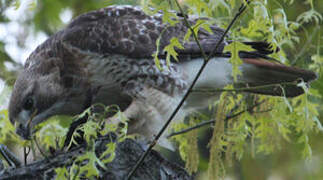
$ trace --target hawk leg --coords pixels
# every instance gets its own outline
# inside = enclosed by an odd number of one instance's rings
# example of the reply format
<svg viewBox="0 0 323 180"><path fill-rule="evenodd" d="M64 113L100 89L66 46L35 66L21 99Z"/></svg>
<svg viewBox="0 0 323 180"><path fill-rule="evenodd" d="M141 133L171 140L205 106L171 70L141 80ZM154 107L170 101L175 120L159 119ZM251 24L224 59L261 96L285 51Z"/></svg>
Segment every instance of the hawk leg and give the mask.
<svg viewBox="0 0 323 180"><path fill-rule="evenodd" d="M151 141L156 134L160 131L177 105L180 99L175 97L179 97L181 96L172 97L163 92L152 87L144 87L141 91L136 94L131 104L123 113L129 120L128 125L128 134L137 134L141 135L146 138L145 140ZM162 146L172 150L173 148L171 144L167 139L167 132L159 140L158 144ZM107 121L114 123L121 122L117 117L112 117ZM184 114L182 110L176 117L175 119L179 120L183 118L185 113Z"/></svg>

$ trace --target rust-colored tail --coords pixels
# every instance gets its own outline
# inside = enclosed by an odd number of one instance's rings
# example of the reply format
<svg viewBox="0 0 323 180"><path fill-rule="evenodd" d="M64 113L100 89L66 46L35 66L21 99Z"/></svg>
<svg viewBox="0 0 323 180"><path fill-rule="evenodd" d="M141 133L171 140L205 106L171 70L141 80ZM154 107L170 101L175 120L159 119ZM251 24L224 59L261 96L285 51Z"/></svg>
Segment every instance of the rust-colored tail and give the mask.
<svg viewBox="0 0 323 180"><path fill-rule="evenodd" d="M304 93L304 91L302 87L297 86L297 83L303 81L308 85L308 83L316 79L317 77L316 73L306 70L294 67L291 67L277 63L271 62L267 60L258 58L257 59L251 58L243 58L244 64L242 66L242 70L243 76L241 77L242 83L235 84L238 87L252 87L245 91L256 93L270 95L279 96L294 97ZM254 87L258 87L263 86L262 88L252 88Z"/></svg>

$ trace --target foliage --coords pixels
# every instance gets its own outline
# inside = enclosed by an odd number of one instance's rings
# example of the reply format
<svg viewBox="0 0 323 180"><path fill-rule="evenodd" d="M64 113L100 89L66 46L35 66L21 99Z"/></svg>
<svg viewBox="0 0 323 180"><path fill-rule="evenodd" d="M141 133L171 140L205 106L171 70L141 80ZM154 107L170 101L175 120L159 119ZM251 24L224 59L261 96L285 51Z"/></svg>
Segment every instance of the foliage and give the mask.
<svg viewBox="0 0 323 180"><path fill-rule="evenodd" d="M318 104L310 100L309 96L313 99L320 99L322 95L309 93L306 87L301 85L305 90L306 94L290 100L284 97L280 98L256 97L264 100L267 107L271 107L269 112L258 114L245 113L226 124L225 117L237 103L233 98L241 97L241 95L228 95L227 92L222 93L221 97L216 106L218 110L215 114L216 124L213 130L213 135L209 143L210 149L209 167L208 174L209 179L214 179L225 176L225 162L233 162L234 156L239 160L242 156L247 142L251 143L251 150L253 158L260 153L270 154L281 148L283 142L297 142L302 146L301 153L304 158L311 158L312 154L311 147L309 143L309 134L314 131L322 131L322 126L318 118ZM302 24L313 22L317 26L322 20L321 15L315 11L313 5L310 10L299 15L295 21L288 21L287 16L284 9L280 7L276 8L270 8L267 1L253 1L248 10L253 12L247 14L247 27L243 24L240 28L234 27L231 31L231 37L235 41L225 47L223 51L229 51L232 55L230 61L233 66L233 77L236 78L240 74L238 66L242 63L238 55L239 51L250 51L253 49L241 43L237 40L265 40L273 45L272 47L275 52L273 57L284 62L288 61L285 54L284 50L276 52L277 47L282 47L286 45L294 48L294 44L300 42L300 40L296 31L300 28ZM187 145L190 139L185 134L181 137L175 138L179 144L180 153L187 167L194 167L190 159L192 152L197 152L194 145L191 147ZM187 4L198 14L210 14L210 10L206 8L212 6L206 1L194 1L194 3L187 1ZM319 53L311 57L314 61L311 68L317 70L321 68L320 64ZM187 123L181 123L174 126L174 131L179 131L181 126L183 130L198 123L191 122ZM224 10L234 4L227 4L221 7ZM238 110L246 107L246 104L241 103ZM191 35L191 32L187 32L186 37ZM188 168L192 173L196 170ZM199 161L195 161L196 165Z"/></svg>
<svg viewBox="0 0 323 180"><path fill-rule="evenodd" d="M80 118L87 115L89 120L78 128L84 132L84 138L87 144L87 151L82 155L73 160L73 164L69 172L66 167L58 168L56 170L58 179L81 179L85 177L90 178L97 177L99 172L98 167L105 168L105 164L113 161L115 154L116 143L122 141L126 138L127 130L127 119L122 114L117 107L114 106L104 107L104 113L93 113L88 109L76 118ZM34 137L32 141L23 141L15 134L13 125L8 120L8 114L7 110L2 110L0 113L0 144L13 144L17 147L30 147L35 155L39 151L42 153L46 152L45 156L49 155L50 149L61 149L63 146L68 128L72 118L62 117L54 117L49 120L39 125L38 129L40 129ZM112 141L106 145L106 149L99 158L96 156L94 147L95 141L98 137L98 135L102 136L110 133L117 133L118 137L116 141ZM116 112L115 117L119 118L124 125L120 128L115 124L103 124L106 120L106 113L111 113L112 111ZM70 145L76 143L75 138L79 136L78 131L75 131ZM37 144L37 148L41 149L36 149L34 144Z"/></svg>
<svg viewBox="0 0 323 180"><path fill-rule="evenodd" d="M179 151L182 158L185 162L186 164L185 166L190 173L196 173L198 169L199 161L199 155L197 142L198 132L197 130L194 130L181 136L173 136L175 137L171 138L179 144ZM190 117L189 123L185 124L183 123L179 123L175 124L172 126L172 130L177 131L188 128L194 124L200 122L200 119L195 117Z"/></svg>
<svg viewBox="0 0 323 180"><path fill-rule="evenodd" d="M78 157L74 161L69 173L66 168L57 168L56 171L60 177L65 177L62 179L77 179L99 177L99 167L105 169L105 164L113 161L115 155L116 143L124 140L126 136L127 132L127 120L122 114L117 107L111 106L105 107L102 105L95 105L98 106L104 107L103 113L97 113L91 112L91 108L84 111L78 118L82 118L84 116L88 116L88 121L84 124L77 128L84 133L83 137L87 143L87 147L88 151L84 154ZM118 133L118 138L114 142L111 136L111 142L106 145L106 149L99 158L96 156L95 149L95 140L100 136L106 135L110 133ZM106 119L106 113L116 112L113 118L118 118L123 123L122 127L118 128L117 124L113 124L105 123ZM73 135L71 143L76 143L75 138L80 136L79 131L76 130Z"/></svg>
<svg viewBox="0 0 323 180"><path fill-rule="evenodd" d="M308 90L302 83L298 84L305 89L306 94L293 99L259 96L249 96L236 92L223 92L219 100L210 106L209 115L191 117L186 121L176 124L172 127L175 132L191 127L208 119L216 119L216 123L211 126L212 135L207 139L209 155L201 154L203 147L198 147L198 137L205 132L194 130L172 138L178 143L180 155L186 164L186 168L192 173L208 174L209 179L215 179L231 173L231 166L235 166L237 160L251 172L244 174L249 180L253 174L260 175L252 169L266 169L273 160L269 160L276 155L276 159L293 154L288 160L289 164L286 168L300 165L300 157L307 159L318 159L322 163L323 156L322 152L316 150L322 147L320 138L323 130L321 123L323 110L319 105L323 103L323 83L322 67L323 63L322 46L322 13L323 6L319 1L305 0L306 3L292 0L279 1L275 0L252 0L245 13L240 17L238 22L230 31L230 38L234 42L225 47L225 51L231 52L232 56L230 61L233 65L233 77L237 77L240 73L238 67L241 63L238 53L243 50L250 51L251 47L244 45L240 41L266 41L271 44L275 53L270 56L284 63L311 69L318 73L319 78ZM119 132L119 142L125 138L127 125L126 120L116 107L104 107L106 113L111 112L116 112L116 116L124 122L125 126L119 130L113 123L102 128L103 121L106 114L98 114L87 111L77 117L89 116L89 121L80 127L85 133L84 137L89 146L87 152L73 161L73 165L68 171L66 167L56 169L58 179L80 179L84 177L92 178L98 176L98 168L105 168L104 164L113 161L115 147L115 142L107 144L107 148L101 157L97 157L94 152L94 141L98 136L112 132ZM24 27L34 26L35 30L45 32L48 36L65 26L59 15L65 10L71 10L74 16L115 3L124 4L138 4L138 1L123 1L91 0L82 2L75 0L69 1L59 0L55 1L49 0L38 1L34 0L30 2L30 9L33 13L25 22ZM191 25L193 32L188 30L185 36L184 41L192 38L202 28L210 32L210 25L216 22L221 28L226 28L242 1L238 0L216 0L188 0L180 2L186 13L211 18L207 20L200 20ZM56 117L40 126L35 138L37 142L41 142L41 147L45 153L50 148L61 149L70 120L60 117ZM162 20L172 26L179 22L174 13L168 10L178 10L173 0L168 1L156 0L141 0L140 3L148 14L163 10L165 14ZM22 147L33 146L30 142L22 141L14 132L14 128L9 121L7 110L0 110L0 143ZM5 79L10 86L15 75L15 70L11 71L6 68L5 62L14 62L6 52L5 45L0 38L0 78ZM163 49L159 49L159 41L155 42L159 50L153 55L157 66L159 62L157 55L159 51L166 52L167 63L170 63L170 58L178 59L175 48L182 48L181 40L173 36L169 45ZM245 110L257 102L262 102L262 104L234 118L227 120L226 116ZM1 6L4 8L13 7L17 9L22 1L18 0L12 0ZM322 175L322 169L318 169L313 176L307 175L305 170L300 175L305 179ZM258 166L247 162L260 160L265 157L268 162ZM288 174L288 170L279 173L296 178L298 174ZM76 139L79 134L75 132L70 143L76 143ZM2 98L7 97L7 93L1 92L0 102L3 103ZM0 19L3 23L9 21L1 15ZM276 162L277 167L282 167L283 162ZM273 172L280 168L270 167ZM321 133L313 136L313 132ZM243 173L249 171L242 168ZM148 9L153 6L155 10ZM281 51L276 51L278 47ZM202 171L207 169L207 173Z"/></svg>

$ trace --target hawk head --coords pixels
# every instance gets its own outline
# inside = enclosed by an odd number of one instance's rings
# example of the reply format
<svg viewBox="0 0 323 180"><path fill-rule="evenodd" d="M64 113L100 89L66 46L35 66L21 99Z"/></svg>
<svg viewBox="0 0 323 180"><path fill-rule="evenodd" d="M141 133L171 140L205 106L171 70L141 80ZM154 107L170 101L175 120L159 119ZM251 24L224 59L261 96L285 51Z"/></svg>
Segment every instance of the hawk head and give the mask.
<svg viewBox="0 0 323 180"><path fill-rule="evenodd" d="M31 132L30 131L34 125L40 123L44 119L52 114L48 109L48 108L57 104L58 98L61 95L63 90L59 84L57 77L57 73L53 72L49 72L46 76L37 76L39 73L34 69L25 69L18 77L16 81L14 89L12 93L12 97L10 100L9 109L9 113L10 121L16 126L18 134L26 139L29 138Z"/></svg>
<svg viewBox="0 0 323 180"><path fill-rule="evenodd" d="M72 81L65 82L72 79L64 76L62 72L62 68L57 64L57 60L54 61L47 57L43 59L45 57L40 57L35 59L28 59L25 65L25 67L16 80L9 104L9 114L10 120L16 127L16 132L25 139L29 139L35 126L52 116L62 114L73 115L81 112L83 108L82 104L87 95L83 96L82 91L78 88L76 88L71 85Z"/></svg>

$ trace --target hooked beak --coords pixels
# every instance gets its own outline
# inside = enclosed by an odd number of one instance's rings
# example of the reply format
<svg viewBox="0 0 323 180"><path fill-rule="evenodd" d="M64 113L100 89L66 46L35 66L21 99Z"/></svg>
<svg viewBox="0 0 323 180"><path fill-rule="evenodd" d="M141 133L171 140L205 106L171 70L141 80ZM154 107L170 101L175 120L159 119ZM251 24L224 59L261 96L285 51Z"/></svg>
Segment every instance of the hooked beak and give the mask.
<svg viewBox="0 0 323 180"><path fill-rule="evenodd" d="M39 130L36 126L45 120L54 115L61 114L65 114L66 108L62 108L66 103L64 102L62 103L58 103L53 105L49 108L46 110L42 112L38 112L38 109L36 109L31 113L27 111L21 111L18 116L17 119L14 119L10 122L15 122L16 129L16 133L24 139L31 139L32 134Z"/></svg>
<svg viewBox="0 0 323 180"><path fill-rule="evenodd" d="M21 121L15 121L16 123L15 122L16 129L16 133L20 136L25 140L30 140L31 138L32 131L33 125L32 127L32 122L37 113L37 109L28 117L25 112L22 112L22 113L19 117Z"/></svg>
<svg viewBox="0 0 323 180"><path fill-rule="evenodd" d="M31 138L31 129L28 125L24 126L23 124L17 123L16 132L17 134L25 140L30 140Z"/></svg>

